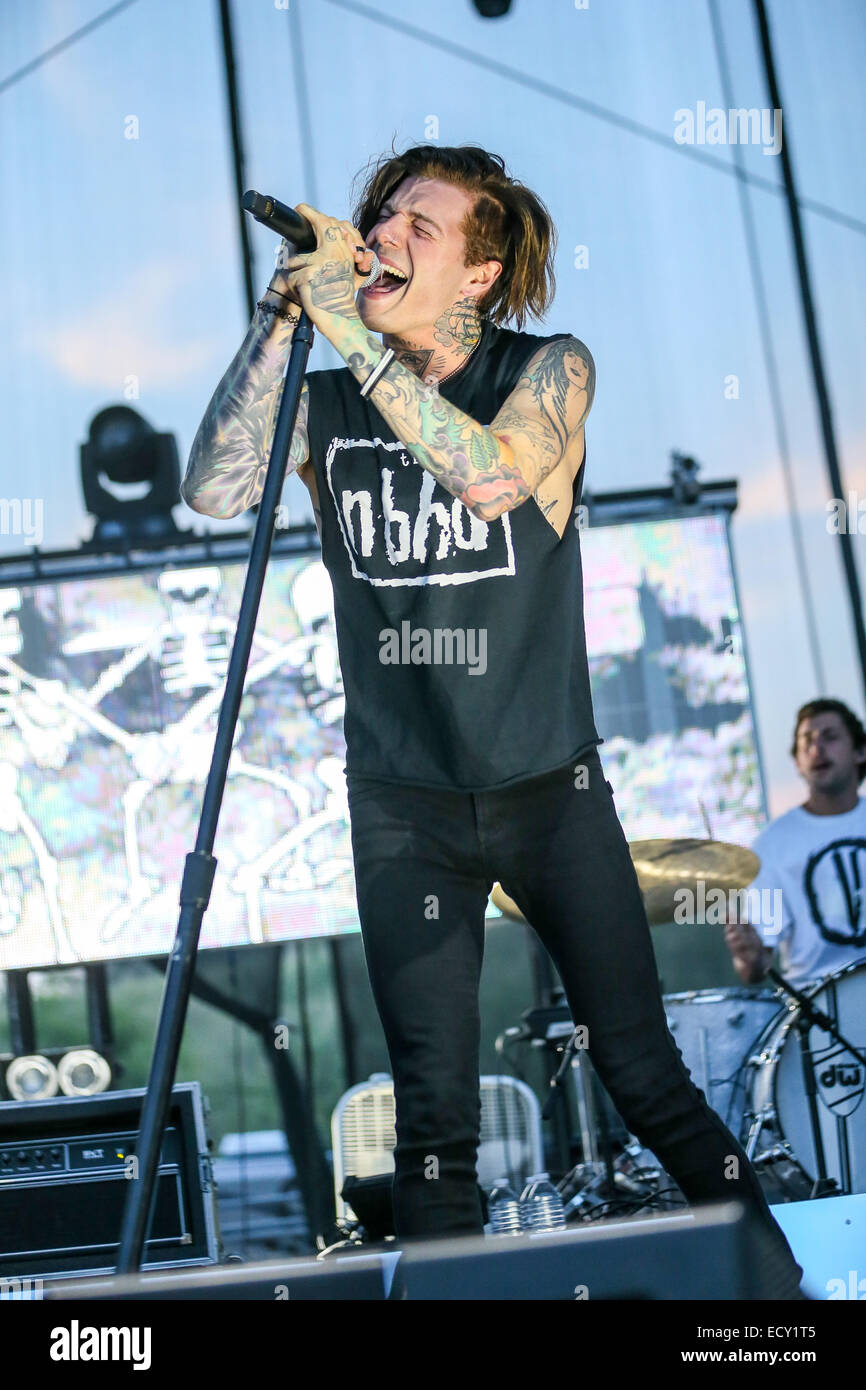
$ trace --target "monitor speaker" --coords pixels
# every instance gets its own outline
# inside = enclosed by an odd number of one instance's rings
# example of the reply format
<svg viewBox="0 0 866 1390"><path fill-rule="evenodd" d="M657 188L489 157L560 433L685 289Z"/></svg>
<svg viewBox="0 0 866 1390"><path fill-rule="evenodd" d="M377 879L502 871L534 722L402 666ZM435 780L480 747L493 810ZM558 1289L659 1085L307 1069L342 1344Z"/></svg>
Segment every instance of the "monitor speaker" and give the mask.
<svg viewBox="0 0 866 1390"><path fill-rule="evenodd" d="M763 1285L763 1266L751 1226L738 1203L700 1208L692 1213L634 1218L590 1228L585 1226L547 1233L493 1237L470 1237L405 1245L389 1292L392 1299L425 1300L553 1300L557 1301L648 1300L742 1300L774 1296Z"/></svg>

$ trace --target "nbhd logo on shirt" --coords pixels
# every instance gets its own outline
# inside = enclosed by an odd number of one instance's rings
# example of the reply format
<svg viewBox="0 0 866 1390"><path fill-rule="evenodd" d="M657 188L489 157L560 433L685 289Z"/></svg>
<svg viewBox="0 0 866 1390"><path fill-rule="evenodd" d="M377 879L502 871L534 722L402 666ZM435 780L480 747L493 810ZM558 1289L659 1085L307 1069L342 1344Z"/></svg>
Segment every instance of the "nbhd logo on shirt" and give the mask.
<svg viewBox="0 0 866 1390"><path fill-rule="evenodd" d="M374 439L332 439L325 458L326 476L354 577L381 586L471 583L484 578L516 574L508 512L489 524L474 516L459 499L446 492L401 443Z"/></svg>
<svg viewBox="0 0 866 1390"><path fill-rule="evenodd" d="M824 940L841 946L866 945L866 839L851 837L831 842L810 856L804 872L804 888L815 925Z"/></svg>

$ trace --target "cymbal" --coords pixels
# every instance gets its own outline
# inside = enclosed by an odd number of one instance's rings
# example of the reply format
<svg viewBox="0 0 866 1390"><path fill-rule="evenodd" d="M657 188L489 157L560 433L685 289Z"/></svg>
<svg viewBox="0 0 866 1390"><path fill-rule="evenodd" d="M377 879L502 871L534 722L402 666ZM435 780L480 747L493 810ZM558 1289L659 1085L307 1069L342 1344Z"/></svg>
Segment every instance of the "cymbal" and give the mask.
<svg viewBox="0 0 866 1390"><path fill-rule="evenodd" d="M695 886L699 878L704 881L706 890L719 889L726 893L746 887L756 876L760 868L760 860L750 849L720 841L692 839L654 839L631 842L629 846L649 922L654 926L672 923L677 905L674 896L677 889ZM504 915L517 921L527 921L518 907L497 882L492 889L491 900Z"/></svg>
<svg viewBox="0 0 866 1390"><path fill-rule="evenodd" d="M506 916L525 923L526 919L515 902L505 893L500 884L496 883L491 892L490 897L495 906Z"/></svg>
<svg viewBox="0 0 866 1390"><path fill-rule="evenodd" d="M629 848L636 871L648 918L652 926L673 922L676 905L674 897L676 890L686 887L693 888L700 879L704 881L706 890L719 889L726 893L746 887L756 876L760 868L760 860L752 851L744 847L713 840L683 839L658 839L631 842Z"/></svg>

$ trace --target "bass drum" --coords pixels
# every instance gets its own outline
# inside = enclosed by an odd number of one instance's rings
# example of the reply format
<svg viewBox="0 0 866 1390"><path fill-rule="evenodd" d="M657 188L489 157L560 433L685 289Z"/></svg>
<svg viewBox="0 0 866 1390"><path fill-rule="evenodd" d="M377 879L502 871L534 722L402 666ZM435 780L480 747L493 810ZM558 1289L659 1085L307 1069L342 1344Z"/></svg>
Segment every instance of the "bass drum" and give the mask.
<svg viewBox="0 0 866 1390"><path fill-rule="evenodd" d="M742 1124L747 1094L746 1069L751 1055L770 1022L780 1016L781 1002L775 990L740 987L724 988L663 995L663 1003L669 1027L694 1082L703 1092L709 1104L737 1137Z"/></svg>
<svg viewBox="0 0 866 1390"><path fill-rule="evenodd" d="M763 1140L765 1152L769 1136L765 1127L769 1124L813 1181L817 1178L816 1153L802 1071L799 1035L796 1025L800 1010L794 1005L778 1023L769 1025L756 1051L750 1081L748 1109L755 1118L745 1146L750 1157L759 1137ZM828 1178L834 1178L841 1193L866 1193L866 1105L864 1101L866 1070L854 1056L815 1024L809 1029L809 1045L813 1056L820 1130ZM808 991L817 1008L829 1016L854 1047L866 1052L866 964L856 963L831 975ZM753 1156L760 1162L761 1148Z"/></svg>

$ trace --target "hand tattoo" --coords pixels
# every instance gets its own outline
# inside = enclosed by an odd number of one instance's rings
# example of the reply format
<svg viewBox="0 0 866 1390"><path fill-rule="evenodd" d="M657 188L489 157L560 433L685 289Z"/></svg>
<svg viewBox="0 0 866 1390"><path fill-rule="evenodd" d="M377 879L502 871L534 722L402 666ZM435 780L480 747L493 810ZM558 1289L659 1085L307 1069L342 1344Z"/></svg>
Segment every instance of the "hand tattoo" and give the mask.
<svg viewBox="0 0 866 1390"><path fill-rule="evenodd" d="M314 273L309 282L310 293L313 305L325 311L338 314L355 313L354 292L354 267L350 262L333 260L327 261Z"/></svg>

